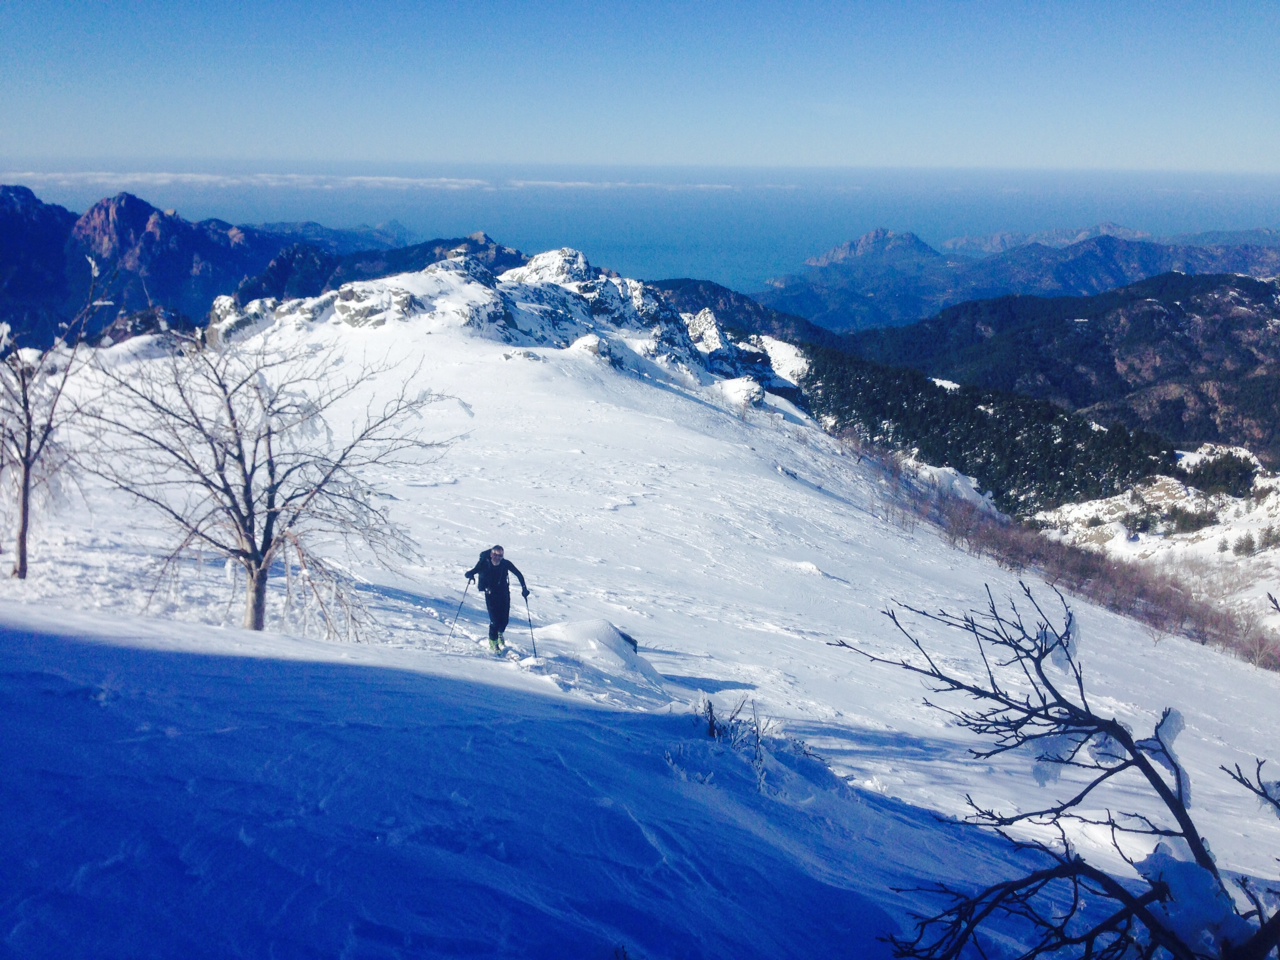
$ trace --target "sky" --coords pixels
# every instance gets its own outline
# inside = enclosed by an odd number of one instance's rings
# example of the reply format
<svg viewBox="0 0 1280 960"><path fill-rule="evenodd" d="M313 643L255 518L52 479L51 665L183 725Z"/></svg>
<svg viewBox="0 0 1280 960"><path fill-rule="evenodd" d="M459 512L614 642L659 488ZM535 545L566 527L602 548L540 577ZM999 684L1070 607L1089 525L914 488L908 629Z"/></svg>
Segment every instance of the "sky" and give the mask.
<svg viewBox="0 0 1280 960"><path fill-rule="evenodd" d="M348 2L24 2L0 2L0 162L72 169L158 165L174 170L207 170L241 162L280 173L421 164L550 164L747 167L972 168L1280 173L1280 57L1280 5L1259 3L1097 2L636 3Z"/></svg>

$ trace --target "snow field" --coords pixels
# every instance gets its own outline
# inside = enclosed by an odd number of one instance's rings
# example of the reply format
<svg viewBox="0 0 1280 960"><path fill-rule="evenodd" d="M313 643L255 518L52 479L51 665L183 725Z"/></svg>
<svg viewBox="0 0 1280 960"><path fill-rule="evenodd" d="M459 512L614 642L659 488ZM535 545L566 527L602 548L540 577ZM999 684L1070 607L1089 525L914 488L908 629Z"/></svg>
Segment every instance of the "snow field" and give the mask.
<svg viewBox="0 0 1280 960"><path fill-rule="evenodd" d="M155 516L86 481L86 508L43 517L29 582L0 582L9 776L4 782L8 850L0 942L27 956L127 956L147 932L158 956L608 956L621 945L634 957L877 955L876 936L900 928L908 909L928 906L892 890L940 879L975 883L1010 869L1006 847L930 816L964 814L964 797L1022 810L1047 802L1026 755L974 762L966 734L920 704L926 693L912 677L829 645L840 638L886 656L905 646L881 611L894 600L960 612L1019 592L1013 575L948 547L930 528L895 526L874 477L789 404L771 397L752 407L691 371L622 352L645 337L567 312L471 324L488 297L447 276L403 281L417 302L369 284L370 325L285 320L276 331L292 351L336 343L349 363L392 356L445 399L423 412L432 436L457 439L439 460L377 478L386 504L422 548L420 561L389 572L359 554L348 561L375 622L358 645L276 634L245 634L221 564L191 564L142 611L153 573L169 542ZM1081 648L1091 702L1141 730L1172 704L1187 720L1177 748L1195 781L1195 807L1222 865L1275 878L1280 827L1216 769L1274 752L1280 679L1176 638L1156 644L1137 625L1072 600L1084 630ZM540 666L488 656L483 599L464 592L463 572L494 542L527 576ZM706 696L722 718L743 702L772 732L763 778L747 753L707 738L692 715ZM934 650L957 671L980 670L962 636L934 633ZM507 642L522 655L533 652L518 592ZM351 419L399 384L386 374L350 404ZM566 348L588 329L624 359ZM1081 850L1117 867L1106 836L1080 835ZM562 292L503 288L510 300L555 305ZM1121 785L1099 804L1142 810L1143 795Z"/></svg>

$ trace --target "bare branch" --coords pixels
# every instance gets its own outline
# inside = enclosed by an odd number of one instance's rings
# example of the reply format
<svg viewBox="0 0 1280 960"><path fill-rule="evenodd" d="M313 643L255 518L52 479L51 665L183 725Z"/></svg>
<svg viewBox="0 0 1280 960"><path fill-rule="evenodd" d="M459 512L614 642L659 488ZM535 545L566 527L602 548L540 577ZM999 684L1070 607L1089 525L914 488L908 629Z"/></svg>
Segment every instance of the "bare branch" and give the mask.
<svg viewBox="0 0 1280 960"><path fill-rule="evenodd" d="M971 821L1048 860L1047 866L970 894L944 885L930 891L949 903L941 913L919 920L914 936L892 940L899 956L946 960L968 954L987 957L984 935L1022 944L1020 957L1171 958L1178 960L1264 960L1278 948L1280 923L1246 881L1239 884L1251 908L1245 915L1230 893L1189 810L1189 781L1172 745L1183 722L1175 710L1165 710L1147 738L1138 740L1120 720L1098 714L1089 703L1075 644L1076 620L1059 593L1060 612L1053 617L1023 583L1024 614L1014 602L1002 609L988 590L986 609L976 613L931 612L897 603L885 613L910 646L906 657L882 657L843 641L834 641L876 663L887 663L924 678L933 695L959 696L962 706L934 706L990 744L970 751L982 759L1019 751L1047 769L1075 772L1083 782L1036 809L1004 812L967 798ZM1070 844L1067 826L1106 829L1116 853L1134 869L1135 879L1122 882L1080 858ZM904 614L967 636L974 654L968 669L944 663L904 621ZM1097 815L1082 806L1121 778L1135 775L1147 789L1153 809ZM1280 815L1280 781L1266 781L1261 760L1252 775L1224 768L1230 776ZM1183 909L1192 909L1212 933L1196 933L1195 943L1182 939L1188 927L1175 919ZM1026 827L1049 828L1057 839L1052 843L1018 837L1011 831ZM1182 862L1176 851L1186 849L1193 860Z"/></svg>

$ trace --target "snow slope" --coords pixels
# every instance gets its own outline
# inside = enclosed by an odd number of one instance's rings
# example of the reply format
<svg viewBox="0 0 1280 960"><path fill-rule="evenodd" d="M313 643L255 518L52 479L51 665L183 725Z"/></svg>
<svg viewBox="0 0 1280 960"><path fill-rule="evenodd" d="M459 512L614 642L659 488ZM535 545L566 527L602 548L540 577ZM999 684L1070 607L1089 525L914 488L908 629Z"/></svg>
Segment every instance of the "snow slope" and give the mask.
<svg viewBox="0 0 1280 960"><path fill-rule="evenodd" d="M843 637L883 654L902 643L880 612L893 599L959 611L1017 590L1010 574L948 547L931 529L895 519L877 478L786 401L723 385L748 375L769 382L752 350L788 356L750 343L738 368L713 372L687 324L637 283L599 273L574 251L557 251L497 278L466 260L289 304L222 305L218 331L230 339L269 334L288 351L334 343L350 358L391 356L448 399L426 411L434 435L459 438L440 462L376 478L395 515L422 547L422 561L391 573L356 555L349 561L377 623L361 644L334 644L281 632L245 635L221 564L192 562L179 587L146 596L167 539L155 516L86 481L86 508L45 519L28 583L0 583L5 761L0 941L14 956L522 956L741 957L885 955L876 937L901 928L920 897L893 891L937 878L970 883L1002 874L1013 855L1005 846L930 815L963 813L966 792L985 803L1025 806L1045 799L1028 756L975 764L965 734L922 705L919 683L828 644ZM1280 679L1175 638L1155 644L1140 627L1076 602L1093 702L1139 728L1175 704L1187 720L1178 748L1196 783L1196 808L1223 866L1275 878L1280 829L1216 769L1273 753ZM518 605L507 640L546 661L533 669L486 654L484 609L461 577L481 549L497 541L530 581L533 637ZM740 704L764 722L766 743L711 741L696 714L707 697L722 718ZM941 637L948 663L974 670L967 648ZM1084 835L1080 849L1109 863L1107 837ZM1140 809L1143 799L1121 787L1108 805ZM387 375L367 385L370 399L398 385Z"/></svg>

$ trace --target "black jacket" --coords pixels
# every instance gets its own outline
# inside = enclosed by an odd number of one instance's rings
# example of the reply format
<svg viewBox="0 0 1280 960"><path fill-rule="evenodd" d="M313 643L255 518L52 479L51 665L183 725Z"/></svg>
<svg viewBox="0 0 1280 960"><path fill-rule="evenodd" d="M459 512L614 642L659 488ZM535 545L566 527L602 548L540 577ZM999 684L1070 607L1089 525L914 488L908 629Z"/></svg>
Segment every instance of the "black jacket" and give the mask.
<svg viewBox="0 0 1280 960"><path fill-rule="evenodd" d="M527 590L526 582L521 572L505 557L496 566L491 562L490 551L484 551L476 565L466 573L466 577L478 576L478 588L483 591L510 594L509 575L514 574L521 583L522 590Z"/></svg>

